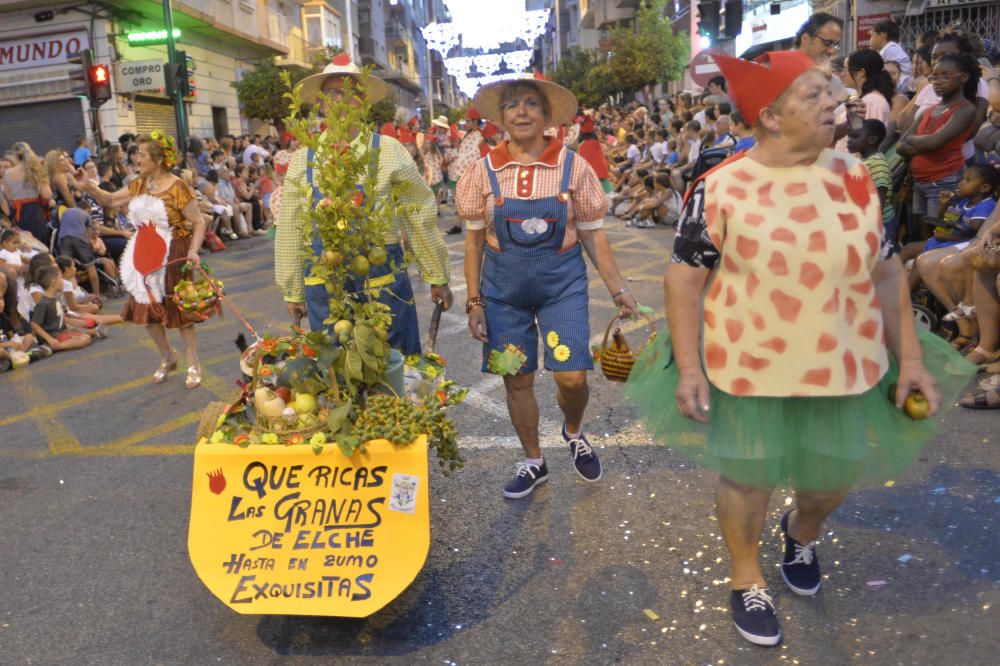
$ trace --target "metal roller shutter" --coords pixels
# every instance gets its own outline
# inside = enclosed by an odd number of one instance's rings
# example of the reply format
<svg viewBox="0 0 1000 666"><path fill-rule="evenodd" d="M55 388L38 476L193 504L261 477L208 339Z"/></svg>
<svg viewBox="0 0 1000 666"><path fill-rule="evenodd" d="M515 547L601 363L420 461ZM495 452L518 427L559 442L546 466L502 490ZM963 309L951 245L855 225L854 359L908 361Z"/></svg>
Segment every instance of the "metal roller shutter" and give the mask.
<svg viewBox="0 0 1000 666"><path fill-rule="evenodd" d="M134 108L138 133L148 133L157 129L167 133L179 141L177 136L176 123L173 104L168 100L163 100L155 98L137 98L134 103Z"/></svg>
<svg viewBox="0 0 1000 666"><path fill-rule="evenodd" d="M75 150L78 136L85 134L84 114L81 100L75 97L70 99L0 107L0 153L8 150L14 142L26 141L38 155L43 156L48 150L61 149L71 153Z"/></svg>

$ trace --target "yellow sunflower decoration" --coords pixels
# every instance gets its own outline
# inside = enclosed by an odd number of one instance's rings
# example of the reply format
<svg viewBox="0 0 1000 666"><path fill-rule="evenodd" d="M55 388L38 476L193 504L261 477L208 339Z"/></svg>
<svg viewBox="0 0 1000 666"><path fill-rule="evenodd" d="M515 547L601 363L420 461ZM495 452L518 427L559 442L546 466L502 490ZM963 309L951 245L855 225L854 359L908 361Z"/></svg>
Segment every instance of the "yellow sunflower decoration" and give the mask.
<svg viewBox="0 0 1000 666"><path fill-rule="evenodd" d="M546 339L546 341L549 347L554 349L559 343L559 336L557 332L553 330L548 332Z"/></svg>
<svg viewBox="0 0 1000 666"><path fill-rule="evenodd" d="M553 354L556 360L560 362L566 362L570 358L571 354L570 349L565 345L560 344L554 348Z"/></svg>

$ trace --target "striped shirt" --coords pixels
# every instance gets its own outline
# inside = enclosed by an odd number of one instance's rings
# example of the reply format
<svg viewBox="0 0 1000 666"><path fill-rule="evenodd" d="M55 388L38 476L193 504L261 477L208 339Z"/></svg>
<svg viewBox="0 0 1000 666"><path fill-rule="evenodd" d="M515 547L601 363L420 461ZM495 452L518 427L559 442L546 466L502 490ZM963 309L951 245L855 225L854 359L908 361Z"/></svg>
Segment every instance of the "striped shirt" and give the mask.
<svg viewBox="0 0 1000 666"><path fill-rule="evenodd" d="M494 213L494 197L487 171L487 160L496 173L503 198L529 200L559 195L567 151L560 141L551 139L541 156L529 165L516 162L509 153L507 141L502 143L468 169L457 185L456 202L459 216L470 230L486 229L489 247L500 250L493 225ZM569 185L568 224L562 249L570 248L577 243L577 230L594 230L602 227L604 216L608 209L608 200L594 171L586 160L576 156L573 162Z"/></svg>
<svg viewBox="0 0 1000 666"><path fill-rule="evenodd" d="M426 282L433 285L447 284L449 280L449 264L447 250L437 224L437 208L433 194L424 182L412 158L405 148L394 138L382 136L380 142L377 184L374 196L377 201L388 201L393 186L399 186L400 206L413 206L413 212L399 217L386 233L385 243L399 243L402 229ZM312 205L312 188L307 182L308 150L301 148L294 153L285 178L275 240L275 280L286 302L304 302L303 224L308 224Z"/></svg>
<svg viewBox="0 0 1000 666"><path fill-rule="evenodd" d="M881 188L885 188L886 192L885 201L882 212L883 218L883 224L887 224L894 219L895 212L893 207L892 200L893 189L892 182L892 173L884 156L881 152L877 152L864 159L864 164L868 170L875 185L876 189Z"/></svg>

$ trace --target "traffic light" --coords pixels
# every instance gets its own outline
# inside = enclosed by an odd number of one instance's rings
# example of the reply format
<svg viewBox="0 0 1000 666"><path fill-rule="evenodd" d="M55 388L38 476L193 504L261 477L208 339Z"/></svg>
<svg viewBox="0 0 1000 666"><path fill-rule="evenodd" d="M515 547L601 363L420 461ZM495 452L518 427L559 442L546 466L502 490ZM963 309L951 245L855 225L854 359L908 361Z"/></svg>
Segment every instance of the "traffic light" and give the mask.
<svg viewBox="0 0 1000 666"><path fill-rule="evenodd" d="M71 91L76 95L80 97L89 97L90 85L90 72L93 62L93 52L89 49L85 49L69 55L67 59L68 64L78 66L69 73L69 77L71 81Z"/></svg>
<svg viewBox="0 0 1000 666"><path fill-rule="evenodd" d="M723 39L732 39L738 36L742 32L743 14L743 0L726 0L724 7L724 12Z"/></svg>
<svg viewBox="0 0 1000 666"><path fill-rule="evenodd" d="M89 67L88 72L88 96L92 107L97 107L108 101L112 95L110 80L110 71L108 66L104 64L94 64Z"/></svg>
<svg viewBox="0 0 1000 666"><path fill-rule="evenodd" d="M698 2L698 31L700 35L708 39L712 44L717 41L719 36L721 3L717 0L709 0L711 1Z"/></svg>
<svg viewBox="0 0 1000 666"><path fill-rule="evenodd" d="M193 78L195 68L193 58L182 51L175 51L176 61L167 65L166 71L166 90L169 97L178 94L182 97L189 97L197 94L196 84Z"/></svg>

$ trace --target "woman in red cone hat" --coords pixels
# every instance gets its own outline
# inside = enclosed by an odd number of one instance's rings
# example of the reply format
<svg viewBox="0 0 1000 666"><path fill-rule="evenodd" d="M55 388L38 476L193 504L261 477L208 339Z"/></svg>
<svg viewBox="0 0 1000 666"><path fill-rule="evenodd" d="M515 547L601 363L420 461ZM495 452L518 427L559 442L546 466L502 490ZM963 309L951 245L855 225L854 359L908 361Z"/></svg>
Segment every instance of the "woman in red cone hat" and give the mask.
<svg viewBox="0 0 1000 666"><path fill-rule="evenodd" d="M745 639L758 645L775 646L783 639L759 557L759 544L773 490L779 484L793 489L796 502L779 520L784 550L780 571L787 587L797 595L814 596L822 580L815 542L826 520L856 484L895 478L937 433L936 420L915 420L901 409L906 401L923 402L924 418L957 393L974 370L941 339L916 332L895 243L884 237L878 194L861 160L829 148L836 128L829 75L801 51L772 52L756 63L715 55L734 102L755 131L757 146L726 161L695 182L687 195L665 280L668 331L638 359L625 392L657 439L720 473L715 494L719 526L731 558L731 606L734 624Z"/></svg>

